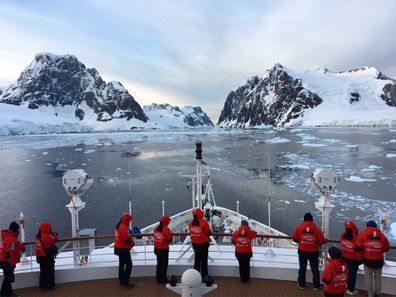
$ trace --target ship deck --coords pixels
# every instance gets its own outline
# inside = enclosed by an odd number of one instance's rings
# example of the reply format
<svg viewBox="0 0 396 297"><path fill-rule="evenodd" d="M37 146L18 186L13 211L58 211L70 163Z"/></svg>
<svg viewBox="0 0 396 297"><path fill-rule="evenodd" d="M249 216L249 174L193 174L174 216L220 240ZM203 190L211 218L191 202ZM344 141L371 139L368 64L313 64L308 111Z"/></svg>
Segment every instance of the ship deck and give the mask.
<svg viewBox="0 0 396 297"><path fill-rule="evenodd" d="M82 297L129 296L144 296L148 297L155 296L169 297L178 296L177 294L172 292L163 285L156 284L155 278L133 278L132 280L136 287L132 289L127 289L119 287L118 279L111 279L88 281L60 284L55 290L49 291L43 291L38 288L28 288L15 290L16 293L22 296L37 297L61 297L65 296ZM217 289L205 295L209 297L222 296L232 297L233 296L247 296L251 297L258 296L270 296L274 297L281 296L299 296L303 297L323 296L323 289L316 291L313 290L312 284L308 284L304 290L297 288L296 282L264 279L252 279L247 285L240 282L239 278L229 277L216 277L215 281L218 286ZM357 296L367 296L366 291L361 291ZM381 294L382 297L389 297L392 295Z"/></svg>

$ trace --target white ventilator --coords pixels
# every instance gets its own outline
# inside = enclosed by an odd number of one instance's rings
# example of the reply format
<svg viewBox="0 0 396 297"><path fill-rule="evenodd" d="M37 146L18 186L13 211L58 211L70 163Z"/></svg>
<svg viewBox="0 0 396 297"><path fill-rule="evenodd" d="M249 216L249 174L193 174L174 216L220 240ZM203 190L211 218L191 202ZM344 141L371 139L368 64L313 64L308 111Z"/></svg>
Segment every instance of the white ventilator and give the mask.
<svg viewBox="0 0 396 297"><path fill-rule="evenodd" d="M330 195L334 190L339 183L339 179L334 171L327 169L316 169L311 176L311 181L314 186L319 190L322 195L319 199L315 204L315 206L322 214L322 231L327 239L329 235L329 216L332 210L335 206L331 203L330 199Z"/></svg>
<svg viewBox="0 0 396 297"><path fill-rule="evenodd" d="M85 203L80 199L80 195L83 195L88 188L93 184L93 179L89 179L87 174L84 170L80 169L76 169L74 170L69 170L63 175L62 179L62 183L65 190L68 195L71 196L71 202L65 206L69 209L71 214L72 230L72 238L77 237L79 230L79 212L85 207ZM73 249L74 263L77 264L78 262L78 241L73 241Z"/></svg>
<svg viewBox="0 0 396 297"><path fill-rule="evenodd" d="M187 269L183 274L181 280L181 284L177 284L173 287L168 283L166 287L172 291L184 297L199 297L216 289L218 285L213 284L209 287L202 283L202 279L201 275L197 270L193 269Z"/></svg>

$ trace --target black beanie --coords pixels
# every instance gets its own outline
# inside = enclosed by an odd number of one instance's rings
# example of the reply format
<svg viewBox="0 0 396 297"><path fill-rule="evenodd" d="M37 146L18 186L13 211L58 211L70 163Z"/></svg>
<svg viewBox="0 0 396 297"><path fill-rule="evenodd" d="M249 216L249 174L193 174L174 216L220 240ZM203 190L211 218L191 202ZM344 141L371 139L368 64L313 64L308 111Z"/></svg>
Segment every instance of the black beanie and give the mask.
<svg viewBox="0 0 396 297"><path fill-rule="evenodd" d="M241 225L245 225L249 226L249 225L248 221L244 220L242 220L241 223Z"/></svg>
<svg viewBox="0 0 396 297"><path fill-rule="evenodd" d="M329 248L328 252L330 256L330 258L335 259L340 259L342 256L341 252L339 248L333 246Z"/></svg>
<svg viewBox="0 0 396 297"><path fill-rule="evenodd" d="M371 220L367 222L366 226L369 227L373 227L377 228L377 225L375 221Z"/></svg>
<svg viewBox="0 0 396 297"><path fill-rule="evenodd" d="M311 213L309 213L309 212L305 214L303 219L305 220L303 221L311 221L312 222L313 221L313 217Z"/></svg>
<svg viewBox="0 0 396 297"><path fill-rule="evenodd" d="M13 232L17 232L19 229L19 225L15 222L11 222L11 224L9 226L9 230L11 230Z"/></svg>

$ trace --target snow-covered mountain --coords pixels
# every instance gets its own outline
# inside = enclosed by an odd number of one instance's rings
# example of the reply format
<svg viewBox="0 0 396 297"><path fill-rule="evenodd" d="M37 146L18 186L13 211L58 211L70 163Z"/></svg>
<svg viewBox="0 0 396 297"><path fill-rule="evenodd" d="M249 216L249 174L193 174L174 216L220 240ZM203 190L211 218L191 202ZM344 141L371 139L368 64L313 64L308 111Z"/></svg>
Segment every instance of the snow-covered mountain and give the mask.
<svg viewBox="0 0 396 297"><path fill-rule="evenodd" d="M145 113L148 117L152 125L157 128L179 128L202 127L213 127L213 123L203 110L199 106L195 107L188 106L180 107L174 106L167 104L154 104L144 106L143 109Z"/></svg>
<svg viewBox="0 0 396 297"><path fill-rule="evenodd" d="M48 53L41 53L36 55L33 61L21 74L16 83L4 88L0 89L0 102L10 104L23 106L62 118L68 121L75 119L82 122L95 130L104 128L113 128L128 129L134 126L144 126L148 119L140 106L122 85L121 83L115 81L107 83L102 79L96 69L88 68L73 55L56 55ZM113 123L104 125L105 121Z"/></svg>
<svg viewBox="0 0 396 297"><path fill-rule="evenodd" d="M318 67L304 72L300 72L289 69L279 64L275 64L262 78L254 76L228 95L218 122L219 126L226 127L255 127L263 125L286 126L300 125L309 126L332 125L373 125L396 124L396 81L387 77L375 68L364 67L337 73Z"/></svg>

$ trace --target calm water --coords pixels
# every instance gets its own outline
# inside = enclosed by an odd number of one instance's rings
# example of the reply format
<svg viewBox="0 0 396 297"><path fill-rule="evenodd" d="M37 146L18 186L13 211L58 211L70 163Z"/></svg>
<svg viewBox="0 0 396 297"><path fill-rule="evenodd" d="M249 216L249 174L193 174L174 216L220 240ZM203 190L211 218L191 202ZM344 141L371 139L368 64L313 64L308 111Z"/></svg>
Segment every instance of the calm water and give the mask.
<svg viewBox="0 0 396 297"><path fill-rule="evenodd" d="M62 169L83 168L94 180L94 184L82 198L86 203L86 208L80 212L80 227L96 227L98 234L111 234L120 213L128 210L128 191L131 184L134 223L141 227L154 223L161 214L161 200L165 201L166 214L171 215L191 207L191 195L184 178L179 177L179 173L193 173L195 168L194 156L195 140L203 141L204 159L211 168L213 187L217 205L236 209L236 200L240 201L240 211L267 224L268 171L270 158L271 168L272 226L289 234L306 211L313 212L316 222L320 224L319 212L315 210L314 203L320 195L305 181L314 169L320 167L333 168L341 176L341 183L333 197L333 202L336 206L331 215L331 236L337 238L345 219L354 219L361 230L369 218L378 221L379 213L388 213L391 222L396 222L396 130L385 128L323 128L318 129L276 130L190 131L84 134L10 137L0 137L0 157L2 161L0 175L0 225L5 228L10 221L18 219L20 210L25 213L28 239L32 239L40 221L48 220L64 236L71 234L70 215L65 206L70 201L61 184ZM141 155L131 158L126 155L126 151L139 151ZM359 182L346 180L352 176L353 180L360 178Z"/></svg>

